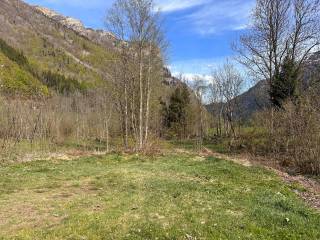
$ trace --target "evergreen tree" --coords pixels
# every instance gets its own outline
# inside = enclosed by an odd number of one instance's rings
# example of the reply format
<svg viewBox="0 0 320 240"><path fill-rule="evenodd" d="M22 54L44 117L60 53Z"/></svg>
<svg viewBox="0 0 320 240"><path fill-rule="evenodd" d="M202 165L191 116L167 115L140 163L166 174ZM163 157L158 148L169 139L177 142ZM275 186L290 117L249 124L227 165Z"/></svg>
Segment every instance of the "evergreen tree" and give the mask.
<svg viewBox="0 0 320 240"><path fill-rule="evenodd" d="M299 88L298 83L299 75L296 66L296 64L289 55L284 60L282 64L280 73L275 75L274 79L271 84L270 93L272 103L275 107L280 109L283 107L283 103L287 100L289 99L293 100L297 98L298 94L298 90Z"/></svg>
<svg viewBox="0 0 320 240"><path fill-rule="evenodd" d="M27 59L22 52L19 51L8 45L4 40L0 39L0 51L8 58L12 61L16 62L18 65L26 68L29 67L29 64Z"/></svg>
<svg viewBox="0 0 320 240"><path fill-rule="evenodd" d="M86 88L86 86L75 79L66 77L63 75L49 71L45 72L43 72L42 77L42 81L45 85L61 94L68 94L73 93L77 91L81 92L85 92Z"/></svg>
<svg viewBox="0 0 320 240"><path fill-rule="evenodd" d="M163 109L162 108L163 119L163 123L165 128L170 130L171 132L172 130L175 135L179 135L180 139L184 134L185 136L187 121L187 108L190 102L190 94L188 88L185 84L182 84L177 87L170 97L169 103L168 106L166 104L162 103Z"/></svg>

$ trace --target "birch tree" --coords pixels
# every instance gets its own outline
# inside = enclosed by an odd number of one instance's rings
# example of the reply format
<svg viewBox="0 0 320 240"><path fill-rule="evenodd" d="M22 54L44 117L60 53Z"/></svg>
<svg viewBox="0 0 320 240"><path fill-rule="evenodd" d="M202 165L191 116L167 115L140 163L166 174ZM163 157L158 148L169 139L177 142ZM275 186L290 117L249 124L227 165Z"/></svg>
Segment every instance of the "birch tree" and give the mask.
<svg viewBox="0 0 320 240"><path fill-rule="evenodd" d="M197 76L195 76L191 85L195 95L197 103L198 110L199 116L198 114L197 127L197 146L199 151L201 150L203 145L204 131L204 117L205 113L204 104L204 97L206 93L207 89L207 83L201 77Z"/></svg>
<svg viewBox="0 0 320 240"><path fill-rule="evenodd" d="M126 74L119 82L123 82L122 87L116 90L120 91L119 98L124 110L124 123L126 131L128 131L128 119L131 112L131 127L134 138L136 142L136 150L142 150L147 143L150 129L150 110L152 95L152 88L154 81L161 81L163 66L163 52L165 45L160 18L159 12L155 11L155 7L152 0L117 0L108 13L107 22L111 26L110 31L119 33L115 35L119 38L120 52L124 54L119 54L118 59L126 59L125 61L121 60L122 68L121 72ZM124 93L124 99L121 97Z"/></svg>
<svg viewBox="0 0 320 240"><path fill-rule="evenodd" d="M130 55L128 49L128 45L127 41L130 34L130 30L127 25L129 25L125 10L126 6L126 2L121 0L114 3L112 7L108 12L106 18L106 26L108 30L114 34L117 40L116 43L117 54L112 65L113 87L116 99L116 103L117 109L120 115L122 133L124 141L124 146L126 150L128 148L129 114L129 105L128 100L129 82L129 67Z"/></svg>
<svg viewBox="0 0 320 240"><path fill-rule="evenodd" d="M221 68L220 68L214 72L213 77L215 84L217 85L218 93L221 96L225 106L224 109L224 114L226 117L228 123L228 127L230 128L233 137L236 137L236 127L235 129L236 114L240 114L239 108L239 104L236 98L240 95L243 88L244 81L240 73L236 69L233 64L228 62Z"/></svg>

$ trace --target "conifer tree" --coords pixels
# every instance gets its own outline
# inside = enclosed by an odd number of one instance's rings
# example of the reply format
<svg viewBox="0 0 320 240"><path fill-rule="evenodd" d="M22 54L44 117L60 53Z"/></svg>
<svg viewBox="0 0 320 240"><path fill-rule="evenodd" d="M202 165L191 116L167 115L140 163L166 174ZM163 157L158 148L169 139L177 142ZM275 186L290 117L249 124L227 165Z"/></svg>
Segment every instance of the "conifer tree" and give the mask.
<svg viewBox="0 0 320 240"><path fill-rule="evenodd" d="M165 128L170 130L172 131L181 138L186 135L187 117L187 108L190 102L190 94L188 88L185 84L182 84L177 87L170 97L169 103L167 107L164 103L163 106L164 121Z"/></svg>
<svg viewBox="0 0 320 240"><path fill-rule="evenodd" d="M270 90L270 94L273 105L277 107L278 108L282 108L285 101L289 99L294 100L298 96L299 82L299 75L295 63L290 56L287 56L284 60L281 67L280 73L274 79L274 80L271 85Z"/></svg>

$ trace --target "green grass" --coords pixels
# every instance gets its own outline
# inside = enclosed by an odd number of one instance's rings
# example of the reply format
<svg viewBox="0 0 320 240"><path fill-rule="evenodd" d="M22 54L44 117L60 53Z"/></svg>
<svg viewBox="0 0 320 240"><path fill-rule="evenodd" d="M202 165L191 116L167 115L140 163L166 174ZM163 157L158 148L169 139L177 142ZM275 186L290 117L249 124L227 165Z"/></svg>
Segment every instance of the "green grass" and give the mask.
<svg viewBox="0 0 320 240"><path fill-rule="evenodd" d="M320 239L320 214L310 209L274 174L264 169L255 167L249 168L229 162L212 158L205 158L189 155L178 155L170 154L166 156L152 157L143 157L136 155L112 155L94 158L84 158L72 161L40 161L21 164L8 165L0 167L0 239L145 239L313 239Z"/></svg>

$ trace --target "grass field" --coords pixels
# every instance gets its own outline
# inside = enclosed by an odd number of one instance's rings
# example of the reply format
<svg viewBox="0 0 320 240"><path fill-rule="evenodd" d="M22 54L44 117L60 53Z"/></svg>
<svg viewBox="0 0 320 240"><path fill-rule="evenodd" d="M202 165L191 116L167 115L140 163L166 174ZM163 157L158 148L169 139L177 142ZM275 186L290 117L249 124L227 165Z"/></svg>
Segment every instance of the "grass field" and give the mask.
<svg viewBox="0 0 320 240"><path fill-rule="evenodd" d="M76 160L39 161L1 166L0 171L0 239L72 239L76 240L113 239L275 239L320 239L320 214L306 206L292 191L293 186L286 185L273 173L259 167L245 167L227 161L184 154L168 154L167 156L143 157L136 155L112 155L100 157L83 158Z"/></svg>

